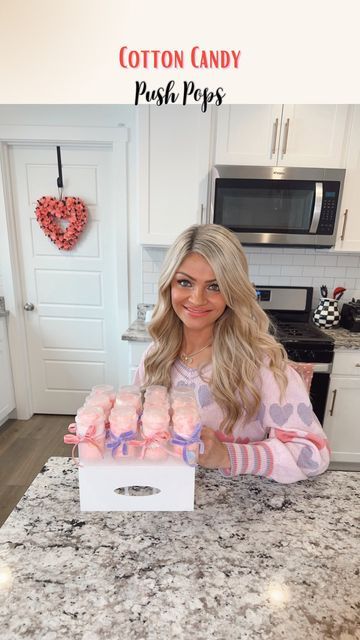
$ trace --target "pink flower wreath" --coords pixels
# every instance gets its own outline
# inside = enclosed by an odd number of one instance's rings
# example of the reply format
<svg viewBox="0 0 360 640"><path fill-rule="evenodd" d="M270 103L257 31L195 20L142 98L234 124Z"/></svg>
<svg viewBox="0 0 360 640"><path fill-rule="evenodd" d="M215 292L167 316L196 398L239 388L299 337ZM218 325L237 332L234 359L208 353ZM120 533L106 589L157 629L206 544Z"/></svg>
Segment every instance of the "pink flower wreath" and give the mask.
<svg viewBox="0 0 360 640"><path fill-rule="evenodd" d="M86 207L82 200L76 197L67 197L60 199L50 196L44 196L38 200L35 212L38 223L44 232L59 249L68 250L72 249L78 241L79 237L87 222L88 218ZM57 221L64 220L70 224L64 229Z"/></svg>

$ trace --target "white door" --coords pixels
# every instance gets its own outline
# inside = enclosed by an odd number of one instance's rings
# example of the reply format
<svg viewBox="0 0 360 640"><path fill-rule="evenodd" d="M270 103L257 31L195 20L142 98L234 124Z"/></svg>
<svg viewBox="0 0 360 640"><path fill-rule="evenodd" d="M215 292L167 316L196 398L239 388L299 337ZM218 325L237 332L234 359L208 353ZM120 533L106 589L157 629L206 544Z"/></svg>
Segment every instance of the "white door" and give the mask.
<svg viewBox="0 0 360 640"><path fill-rule="evenodd" d="M127 310L127 272L119 273L120 287L117 286L119 265L117 252L126 256L126 210L115 210L113 164L115 155L111 145L61 144L64 187L63 196L79 196L87 206L89 218L88 223L75 248L70 251L59 250L42 232L35 217L36 202L43 194L58 197L57 180L58 173L56 147L30 143L25 146L9 146L11 180L17 229L19 255L22 265L23 303L34 305L34 310L24 311L31 378L33 413L73 414L82 403L91 386L104 382L119 385L120 334L127 327L119 326L119 309ZM118 175L116 188L125 188L127 176ZM116 230L119 226L119 217L124 229L118 244Z"/></svg>

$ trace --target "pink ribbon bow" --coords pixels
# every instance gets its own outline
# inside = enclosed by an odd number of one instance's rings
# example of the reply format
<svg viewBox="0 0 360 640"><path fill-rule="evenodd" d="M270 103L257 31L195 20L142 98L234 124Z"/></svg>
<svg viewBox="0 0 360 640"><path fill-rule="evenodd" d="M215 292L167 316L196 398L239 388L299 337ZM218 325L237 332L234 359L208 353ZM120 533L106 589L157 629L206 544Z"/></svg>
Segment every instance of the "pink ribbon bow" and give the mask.
<svg viewBox="0 0 360 640"><path fill-rule="evenodd" d="M145 439L141 442L142 446L142 450L140 458L143 459L145 455L146 450L150 445L155 443L164 450L168 453L170 453L168 449L164 444L169 440L170 436L169 432L164 431L160 431L153 434L144 438Z"/></svg>
<svg viewBox="0 0 360 640"><path fill-rule="evenodd" d="M72 458L74 462L77 466L81 466L79 459L75 457L75 450L77 446L81 443L85 443L90 444L96 447L99 451L102 457L103 453L101 446L97 441L103 436L96 436L96 427L93 425L89 426L84 436L78 436L75 432L77 424L73 423L69 425L68 429L70 433L64 436L64 443L69 444L73 444L72 454Z"/></svg>

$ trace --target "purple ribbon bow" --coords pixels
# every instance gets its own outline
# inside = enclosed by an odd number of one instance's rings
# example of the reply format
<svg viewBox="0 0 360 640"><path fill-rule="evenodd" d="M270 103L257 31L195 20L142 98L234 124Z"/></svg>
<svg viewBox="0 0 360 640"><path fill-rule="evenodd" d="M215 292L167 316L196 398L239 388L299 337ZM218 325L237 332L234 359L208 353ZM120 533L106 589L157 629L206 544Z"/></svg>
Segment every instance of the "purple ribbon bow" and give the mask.
<svg viewBox="0 0 360 640"><path fill-rule="evenodd" d="M112 449L112 456L114 457L119 446L121 446L123 455L128 455L128 446L127 442L136 438L136 433L132 430L122 433L118 436L114 434L110 429L109 431L109 437L111 438L111 442L106 444L106 447Z"/></svg>
<svg viewBox="0 0 360 640"><path fill-rule="evenodd" d="M195 428L191 435L187 437L181 435L174 432L174 437L170 439L170 444L181 446L183 447L182 455L184 462L190 466L196 466L196 461L194 465L195 457L194 452L188 452L188 446L194 444L199 444L199 450L200 454L204 454L204 444L200 437L201 429L201 425L199 422L195 427Z"/></svg>

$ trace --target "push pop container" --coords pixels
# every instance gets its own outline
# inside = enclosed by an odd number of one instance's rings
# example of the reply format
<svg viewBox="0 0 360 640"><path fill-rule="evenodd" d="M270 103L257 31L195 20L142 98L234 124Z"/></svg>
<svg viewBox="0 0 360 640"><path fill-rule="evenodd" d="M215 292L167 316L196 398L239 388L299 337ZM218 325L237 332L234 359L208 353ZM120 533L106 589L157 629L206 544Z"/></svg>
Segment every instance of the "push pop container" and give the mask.
<svg viewBox="0 0 360 640"><path fill-rule="evenodd" d="M110 426L109 437L109 441L106 446L111 449L114 458L119 458L127 456L132 457L136 457L137 453L137 449L130 444L134 439L138 438L137 430L138 420L138 416L133 406L119 406L112 409L109 419Z"/></svg>
<svg viewBox="0 0 360 640"><path fill-rule="evenodd" d="M91 389L90 396L98 394L104 394L108 396L111 401L112 404L114 404L115 398L115 391L113 386L104 384L102 385L96 385Z"/></svg>
<svg viewBox="0 0 360 640"><path fill-rule="evenodd" d="M100 408L90 406L79 409L75 417L76 433L79 437L83 438L86 436L91 438L92 442L80 442L78 446L79 452L79 458L81 463L85 463L91 460L99 460L104 456L105 446L105 424L103 410Z"/></svg>

